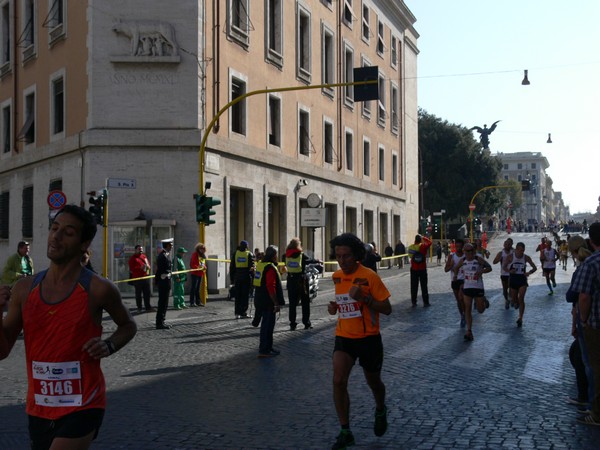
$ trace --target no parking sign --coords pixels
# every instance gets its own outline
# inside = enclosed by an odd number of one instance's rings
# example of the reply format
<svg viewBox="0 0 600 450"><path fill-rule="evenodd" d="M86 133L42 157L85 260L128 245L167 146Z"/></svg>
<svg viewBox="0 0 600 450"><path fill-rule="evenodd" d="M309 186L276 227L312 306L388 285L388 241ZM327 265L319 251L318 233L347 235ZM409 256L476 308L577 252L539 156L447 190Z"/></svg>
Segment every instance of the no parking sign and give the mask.
<svg viewBox="0 0 600 450"><path fill-rule="evenodd" d="M66 205L66 195L61 191L55 190L50 192L47 198L47 202L50 208L51 209L56 210L60 209Z"/></svg>

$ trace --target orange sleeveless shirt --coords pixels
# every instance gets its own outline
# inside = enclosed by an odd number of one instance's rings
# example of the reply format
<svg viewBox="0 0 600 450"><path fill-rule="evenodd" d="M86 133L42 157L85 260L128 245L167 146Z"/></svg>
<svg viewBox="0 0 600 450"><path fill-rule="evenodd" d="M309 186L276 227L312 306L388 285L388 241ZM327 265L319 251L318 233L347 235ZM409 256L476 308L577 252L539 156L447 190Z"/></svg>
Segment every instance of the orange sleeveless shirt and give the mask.
<svg viewBox="0 0 600 450"><path fill-rule="evenodd" d="M89 285L93 274L84 268L77 283L68 298L54 304L45 303L41 284L46 272L37 273L22 313L27 365L28 387L26 411L29 415L54 420L76 411L93 408L106 408L106 391L105 382L100 366L100 360L93 359L81 348L90 338L102 336L102 327L93 321L89 311L88 298Z"/></svg>

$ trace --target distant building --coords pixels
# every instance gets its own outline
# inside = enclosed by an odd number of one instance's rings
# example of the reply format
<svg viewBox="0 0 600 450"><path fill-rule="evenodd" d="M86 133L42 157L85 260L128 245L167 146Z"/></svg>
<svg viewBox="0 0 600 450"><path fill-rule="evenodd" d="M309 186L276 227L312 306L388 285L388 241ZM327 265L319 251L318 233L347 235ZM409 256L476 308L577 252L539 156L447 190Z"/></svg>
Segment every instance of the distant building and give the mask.
<svg viewBox="0 0 600 450"><path fill-rule="evenodd" d="M522 191L522 204L520 208L511 210L514 223L522 223L527 229L532 230L537 226L543 224L547 226L554 223L558 224L567 220L569 215L568 207L565 207L561 193L555 193L552 188L553 181L545 171L550 165L546 157L540 152L518 152L514 153L498 153L497 155L501 160L503 165L500 176L505 180L511 180L519 182L529 181L529 190Z"/></svg>

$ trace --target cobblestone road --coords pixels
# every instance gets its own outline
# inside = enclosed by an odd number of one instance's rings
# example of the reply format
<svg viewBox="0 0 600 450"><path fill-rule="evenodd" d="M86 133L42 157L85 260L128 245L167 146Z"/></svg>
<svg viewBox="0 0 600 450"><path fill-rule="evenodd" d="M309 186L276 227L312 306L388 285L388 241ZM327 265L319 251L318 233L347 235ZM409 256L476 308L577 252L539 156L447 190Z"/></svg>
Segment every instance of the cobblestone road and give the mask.
<svg viewBox="0 0 600 450"><path fill-rule="evenodd" d="M380 270L392 295L393 315L382 318L382 332L386 354L382 376L387 387L390 428L384 437L376 438L372 432L374 404L360 370L355 369L351 377L351 421L358 449L488 449L512 448L529 449L600 449L600 430L575 423L575 409L565 403L566 396L575 394L574 373L566 355L571 342L569 305L563 300L573 269L557 270L558 287L554 296L549 297L540 271L531 277L523 328L516 328L516 311L505 310L500 288L498 265L486 278L486 291L492 307L482 315L475 315L473 327L475 342L464 343L455 304L449 288L449 276L433 263L429 270L432 308L410 308L408 269ZM104 424L93 448L103 449L329 449L338 431L331 390L331 358L335 318L327 315L326 304L332 297L331 281L322 280L320 295L312 306L314 330L289 331L285 308L275 328L275 345L282 353L274 359L257 359L258 333L247 321L233 319L233 303L224 300L210 301L207 307L168 313L167 319L174 326L170 331L154 330L153 315L136 315L140 331L132 343L103 362L108 388L108 406ZM0 363L0 449L28 448L24 402L26 388L23 343L19 341L8 358ZM515 241L524 240L531 255L541 235L513 235ZM500 248L502 235L491 243L492 254Z"/></svg>

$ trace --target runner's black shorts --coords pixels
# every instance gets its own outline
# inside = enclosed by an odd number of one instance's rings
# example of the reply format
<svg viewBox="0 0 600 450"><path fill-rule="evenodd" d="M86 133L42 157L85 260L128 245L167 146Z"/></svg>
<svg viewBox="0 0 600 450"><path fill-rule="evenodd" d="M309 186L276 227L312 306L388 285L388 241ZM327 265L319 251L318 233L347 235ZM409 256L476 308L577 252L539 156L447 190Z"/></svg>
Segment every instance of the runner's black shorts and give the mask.
<svg viewBox="0 0 600 450"><path fill-rule="evenodd" d="M524 286L527 287L528 285L527 281L527 277L524 275L511 275L509 279L509 286L511 289L515 289L517 290Z"/></svg>
<svg viewBox="0 0 600 450"><path fill-rule="evenodd" d="M453 280L455 281L451 281L451 289L454 290L459 290L464 284L464 280Z"/></svg>
<svg viewBox="0 0 600 450"><path fill-rule="evenodd" d="M354 362L359 358L359 365L366 371L372 373L377 373L381 371L383 363L383 358L384 354L381 335L379 334L357 339L336 336L335 341L334 351L341 351L346 353L351 356Z"/></svg>
<svg viewBox="0 0 600 450"><path fill-rule="evenodd" d="M467 289L463 289L463 292L464 296L472 298L479 298L484 297L484 291L483 289L473 288L465 288Z"/></svg>
<svg viewBox="0 0 600 450"><path fill-rule="evenodd" d="M102 423L104 415L104 409L84 409L86 410L77 411L55 420L46 419L34 416L28 415L29 421L29 432L32 450L46 450L50 448L55 438L80 438L94 432L93 440L96 438Z"/></svg>
<svg viewBox="0 0 600 450"><path fill-rule="evenodd" d="M552 268L544 268L542 269L544 274L548 274L556 270L556 267Z"/></svg>

